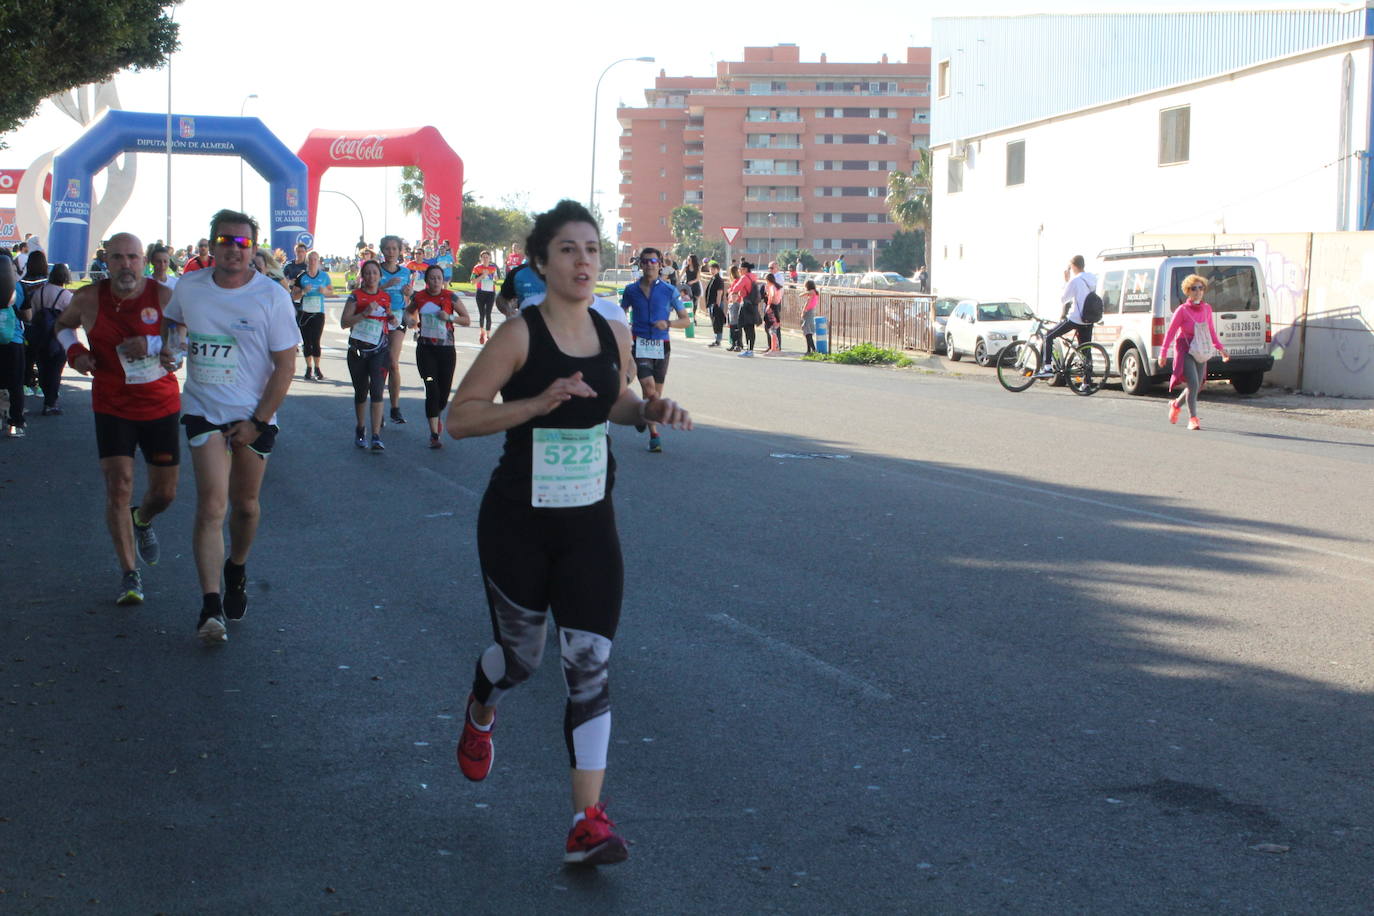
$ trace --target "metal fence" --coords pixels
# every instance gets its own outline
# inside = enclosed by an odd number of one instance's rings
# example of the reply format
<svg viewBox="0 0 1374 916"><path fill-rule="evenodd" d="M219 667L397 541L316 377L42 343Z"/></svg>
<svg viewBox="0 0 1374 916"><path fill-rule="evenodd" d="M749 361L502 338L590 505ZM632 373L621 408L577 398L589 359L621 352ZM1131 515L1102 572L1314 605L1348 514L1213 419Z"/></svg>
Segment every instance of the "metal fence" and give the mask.
<svg viewBox="0 0 1374 916"><path fill-rule="evenodd" d="M864 342L894 350L934 350L933 295L852 289L822 289L817 313L829 319L829 333L832 352ZM784 323L789 329L800 331L806 290L789 286L784 295Z"/></svg>

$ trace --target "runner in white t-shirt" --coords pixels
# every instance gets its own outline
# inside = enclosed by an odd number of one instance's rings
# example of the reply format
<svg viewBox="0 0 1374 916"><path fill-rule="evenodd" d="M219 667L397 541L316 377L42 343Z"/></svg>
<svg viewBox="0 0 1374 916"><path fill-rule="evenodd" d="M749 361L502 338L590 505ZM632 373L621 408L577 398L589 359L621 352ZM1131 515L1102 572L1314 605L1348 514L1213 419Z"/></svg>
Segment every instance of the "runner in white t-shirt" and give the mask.
<svg viewBox="0 0 1374 916"><path fill-rule="evenodd" d="M242 619L247 607L245 566L260 518L258 499L266 466L277 435L276 412L291 385L300 338L290 294L278 283L254 271L252 254L257 248L258 225L250 216L224 209L211 220L211 238L215 259L214 267L182 277L164 313L166 320L184 326L187 377L182 396L182 421L190 444L197 486L197 505L193 544L204 599L196 634L204 645L217 645L227 640L226 619ZM177 347L163 350L164 365L174 366L181 355ZM223 533L227 505L229 510L230 548L226 563ZM221 601L221 562L223 566L224 596Z"/></svg>

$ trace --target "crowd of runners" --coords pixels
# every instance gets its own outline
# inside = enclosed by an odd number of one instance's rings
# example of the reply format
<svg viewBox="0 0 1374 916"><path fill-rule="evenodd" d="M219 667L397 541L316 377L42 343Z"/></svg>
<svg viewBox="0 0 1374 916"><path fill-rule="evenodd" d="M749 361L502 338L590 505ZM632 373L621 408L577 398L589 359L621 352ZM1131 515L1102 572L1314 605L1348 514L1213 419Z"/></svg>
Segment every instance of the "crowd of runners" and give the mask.
<svg viewBox="0 0 1374 916"><path fill-rule="evenodd" d="M616 423L649 432L649 449L661 450L660 428L691 429L688 412L663 395L670 350L667 332L693 320L674 288L659 279L660 252L642 252L640 277L618 303L596 296L601 229L582 205L565 201L536 219L523 253L510 260L498 294L509 317L491 330L497 273L484 268L477 284L481 348L449 402L456 365L454 326L470 326L471 317L437 265L403 262L401 239L383 238L380 259L365 260L340 316L348 335L347 365L354 388L357 447L380 451L387 395L391 422L400 424L399 363L405 335L416 332L416 363L424 379L431 448L439 448L444 427L456 439L504 433L504 448L477 513L478 551L494 638L477 656L456 753L461 772L472 781L486 780L492 769L494 720L502 697L532 675L540 662L549 615L556 626L567 695L564 723L574 815L563 850L566 863L600 865L623 861L629 853L600 802L610 736L609 659L620 615L624 573L611 495L616 475L607 424ZM105 484L105 519L122 572L116 604L140 605L145 598L140 564L155 568L162 554L153 522L177 499L183 435L195 477L196 503L191 539L201 598L194 633L204 647L222 647L247 615L250 553L262 518L259 496L280 431L277 417L303 357L303 380L321 380L320 349L330 282L317 254L300 249L278 279L262 267L255 219L227 208L215 214L197 266L168 284L166 261L130 233L115 234L101 249L106 276L69 294L52 326L54 344L74 371L90 375L96 449ZM0 301L15 302L15 277L0 257ZM145 490L135 498L135 458L140 451L147 469Z"/></svg>

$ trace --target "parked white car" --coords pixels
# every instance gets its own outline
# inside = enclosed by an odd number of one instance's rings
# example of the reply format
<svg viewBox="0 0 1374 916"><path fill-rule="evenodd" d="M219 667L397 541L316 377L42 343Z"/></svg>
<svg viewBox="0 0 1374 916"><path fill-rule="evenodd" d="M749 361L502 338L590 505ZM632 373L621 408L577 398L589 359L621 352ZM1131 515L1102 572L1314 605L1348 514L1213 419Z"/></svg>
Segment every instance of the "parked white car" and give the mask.
<svg viewBox="0 0 1374 916"><path fill-rule="evenodd" d="M972 355L980 366L992 366L999 352L1011 341L1028 338L1035 328L1036 315L1024 301L1013 299L996 300L962 300L951 313L945 324L945 342L949 358L957 362L964 354Z"/></svg>

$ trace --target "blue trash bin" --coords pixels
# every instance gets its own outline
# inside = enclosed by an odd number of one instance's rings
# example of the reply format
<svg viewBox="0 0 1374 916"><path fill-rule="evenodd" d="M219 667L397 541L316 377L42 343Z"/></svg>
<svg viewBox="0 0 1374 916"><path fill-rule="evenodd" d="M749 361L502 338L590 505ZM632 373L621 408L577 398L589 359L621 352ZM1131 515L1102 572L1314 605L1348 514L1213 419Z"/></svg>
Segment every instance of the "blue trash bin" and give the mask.
<svg viewBox="0 0 1374 916"><path fill-rule="evenodd" d="M819 315L814 318L814 339L817 352L821 354L829 354L828 317Z"/></svg>

